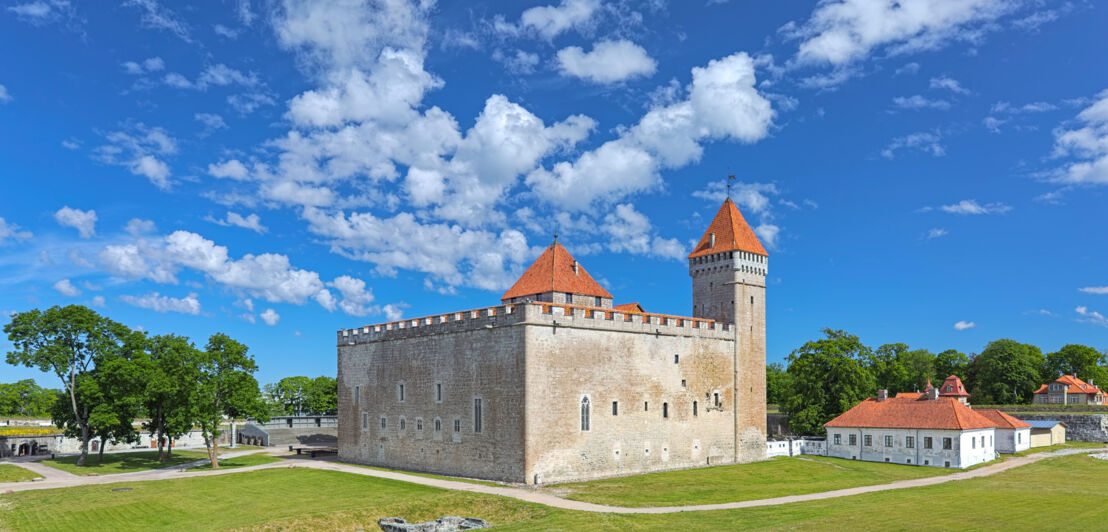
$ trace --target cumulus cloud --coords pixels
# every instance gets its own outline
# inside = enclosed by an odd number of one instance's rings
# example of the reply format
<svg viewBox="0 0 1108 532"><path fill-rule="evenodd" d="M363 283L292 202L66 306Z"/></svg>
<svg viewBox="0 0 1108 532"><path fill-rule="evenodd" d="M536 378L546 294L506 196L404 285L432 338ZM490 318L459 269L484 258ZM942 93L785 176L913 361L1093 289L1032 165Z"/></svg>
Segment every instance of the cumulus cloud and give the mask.
<svg viewBox="0 0 1108 532"><path fill-rule="evenodd" d="M923 109L936 109L945 110L951 107L950 102L940 99L930 99L920 95L913 95L909 97L897 97L893 98L893 103L897 108L914 110Z"/></svg>
<svg viewBox="0 0 1108 532"><path fill-rule="evenodd" d="M602 41L595 44L592 50L586 53L582 48L575 46L564 48L557 53L559 69L563 75L575 77L599 84L608 84L651 75L656 71L656 63L643 48L628 40L618 40L616 41Z"/></svg>
<svg viewBox="0 0 1108 532"><path fill-rule="evenodd" d="M250 178L249 171L243 163L236 159L231 159L220 163L208 165L208 173L214 177L219 178L225 178L235 180L246 180Z"/></svg>
<svg viewBox="0 0 1108 532"><path fill-rule="evenodd" d="M154 232L156 229L155 223L150 220L145 220L137 218L132 218L124 227L125 231L133 236L137 236Z"/></svg>
<svg viewBox="0 0 1108 532"><path fill-rule="evenodd" d="M1055 182L1073 185L1108 185L1108 89L1098 94L1093 103L1081 111L1076 118L1076 126L1061 126L1054 131L1055 139L1054 156L1069 160L1063 166L1054 170L1051 174L1051 179Z"/></svg>
<svg viewBox="0 0 1108 532"><path fill-rule="evenodd" d="M248 229L260 234L264 234L268 231L267 227L261 224L260 217L256 214L250 214L245 217L235 212L229 211L226 215L225 219L215 219L210 216L204 218L205 220L222 226L233 226Z"/></svg>
<svg viewBox="0 0 1108 532"><path fill-rule="evenodd" d="M513 52L506 52L500 49L496 49L491 56L494 60L503 64L508 72L514 74L529 74L533 72L540 62L539 54L527 52L523 50L516 50Z"/></svg>
<svg viewBox="0 0 1108 532"><path fill-rule="evenodd" d="M628 204L615 205L614 211L605 216L602 227L608 238L607 248L614 252L625 252L676 260L681 260L685 258L687 251L682 243L676 239L667 239L656 235L648 218L634 209L634 205Z"/></svg>
<svg viewBox="0 0 1108 532"><path fill-rule="evenodd" d="M161 313L172 312L195 315L199 315L201 311L201 306L196 293L191 293L183 298L175 298L161 295L157 292L151 292L145 295L141 296L124 295L119 298L123 302L133 306L150 310Z"/></svg>
<svg viewBox="0 0 1108 532"><path fill-rule="evenodd" d="M224 129L228 127L222 116L212 113L198 113L194 115L194 119L202 124L208 133L220 129Z"/></svg>
<svg viewBox="0 0 1108 532"><path fill-rule="evenodd" d="M952 78L945 76L933 78L930 79L930 89L942 89L950 91L956 94L969 94L970 91L961 86L960 82Z"/></svg>
<svg viewBox="0 0 1108 532"><path fill-rule="evenodd" d="M971 321L966 321L962 320L964 321L959 321L954 324L953 329L960 331L965 330L976 327L975 323Z"/></svg>
<svg viewBox="0 0 1108 532"><path fill-rule="evenodd" d="M557 5L538 6L530 8L522 12L519 22L514 24L498 20L493 27L502 33L513 34L518 34L522 32L533 32L544 39L550 40L562 33L570 30L590 27L594 20L594 16L601 7L600 0L563 0Z"/></svg>
<svg viewBox="0 0 1108 532"><path fill-rule="evenodd" d="M919 150L937 157L946 156L945 148L941 142L941 134L937 132L917 132L901 137L894 138L882 151L882 156L888 159L892 159L899 150L906 149L910 149Z"/></svg>
<svg viewBox="0 0 1108 532"><path fill-rule="evenodd" d="M33 237L33 234L29 231L25 231L17 225L7 222L4 218L0 217L0 245L4 244L9 239L20 241L29 239Z"/></svg>
<svg viewBox="0 0 1108 532"><path fill-rule="evenodd" d="M336 278L328 285L335 288L342 296L342 300L338 307L345 313L352 316L363 316L373 313L380 313L380 308L370 306L374 299L372 291L367 289L365 281L344 275Z"/></svg>
<svg viewBox="0 0 1108 532"><path fill-rule="evenodd" d="M89 303L92 306L102 308L106 306L106 301L104 296L97 295L92 298Z"/></svg>
<svg viewBox="0 0 1108 532"><path fill-rule="evenodd" d="M167 163L161 158L177 153L177 142L161 127L148 127L144 124L138 123L124 131L107 132L105 139L108 143L99 147L94 150L96 158L102 162L126 167L132 174L144 176L157 187L164 190L170 188L172 183L169 179L171 173Z"/></svg>
<svg viewBox="0 0 1108 532"><path fill-rule="evenodd" d="M95 235L95 225L97 221L97 216L95 211L90 209L86 211L71 208L67 206L62 206L64 207L55 212L54 217L58 224L63 226L70 227L77 229L81 238L90 238Z"/></svg>
<svg viewBox="0 0 1108 532"><path fill-rule="evenodd" d="M1108 318L1098 312L1089 309L1085 306L1078 306L1075 310L1079 317L1077 321L1096 325L1108 327Z"/></svg>
<svg viewBox="0 0 1108 532"><path fill-rule="evenodd" d="M175 88L204 91L213 86L224 86L237 85L245 87L254 87L260 85L257 74L252 72L244 72L220 63L205 68L193 81L176 72L167 73L163 79L165 84Z"/></svg>
<svg viewBox="0 0 1108 532"><path fill-rule="evenodd" d="M62 279L53 285L54 290L67 297L76 297L82 294L81 292L77 287L73 285L69 279Z"/></svg>
<svg viewBox="0 0 1108 532"><path fill-rule="evenodd" d="M0 84L0 104L5 104L11 102L13 99L8 90L4 85Z"/></svg>
<svg viewBox="0 0 1108 532"><path fill-rule="evenodd" d="M271 308L270 308L261 313L259 317L260 317L266 325L271 326L275 326L280 319L280 315Z"/></svg>
<svg viewBox="0 0 1108 532"><path fill-rule="evenodd" d="M975 200L970 199L968 200L962 200L954 204L940 206L938 209L948 213L956 214L969 215L1002 214L1011 211L1012 207L1000 202L989 203L982 205Z"/></svg>
<svg viewBox="0 0 1108 532"><path fill-rule="evenodd" d="M36 0L27 2L15 3L5 8L21 20L37 26L55 22L62 22L68 29L80 32L83 21L77 14L75 5L67 0Z"/></svg>
<svg viewBox="0 0 1108 532"><path fill-rule="evenodd" d="M165 66L164 60L159 57L152 57L141 61L127 61L122 63L121 66L126 73L133 75L143 75L164 70Z"/></svg>
<svg viewBox="0 0 1108 532"><path fill-rule="evenodd" d="M1098 287L1093 286L1089 287L1085 287L1078 289L1082 292L1090 294L1101 295L1108 295L1108 286L1100 286Z"/></svg>

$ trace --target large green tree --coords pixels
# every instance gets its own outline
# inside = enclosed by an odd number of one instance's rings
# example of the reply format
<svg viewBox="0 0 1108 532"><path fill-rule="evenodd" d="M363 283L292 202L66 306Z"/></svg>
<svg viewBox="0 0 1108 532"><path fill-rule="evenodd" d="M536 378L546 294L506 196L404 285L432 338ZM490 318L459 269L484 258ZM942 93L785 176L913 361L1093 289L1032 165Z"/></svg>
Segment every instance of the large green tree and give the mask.
<svg viewBox="0 0 1108 532"><path fill-rule="evenodd" d="M766 366L766 387L767 403L782 406L791 392L791 386L789 376L785 367L779 363L773 363Z"/></svg>
<svg viewBox="0 0 1108 532"><path fill-rule="evenodd" d="M118 355L123 348L123 341L132 333L128 328L102 316L84 306L72 305L64 307L55 306L43 311L36 309L15 314L3 328L14 348L7 353L6 359L9 364L31 367L56 375L61 381L69 400L69 410L73 416L66 422L74 424L74 432L81 439L81 453L77 463L84 466L87 457L89 440L92 436L89 420L99 393L78 393L78 382L83 377L92 378L91 373L99 362Z"/></svg>
<svg viewBox="0 0 1108 532"><path fill-rule="evenodd" d="M824 329L825 338L807 342L788 356L788 373L793 392L784 403L784 410L789 416L789 427L796 434L820 434L824 432L823 424L871 395L876 390L876 381L864 362L871 358L871 350L859 341L858 337L839 330Z"/></svg>
<svg viewBox="0 0 1108 532"><path fill-rule="evenodd" d="M314 415L333 415L337 414L337 379L326 376L320 376L312 379L307 403L309 412Z"/></svg>
<svg viewBox="0 0 1108 532"><path fill-rule="evenodd" d="M1075 344L1069 344L1057 351L1046 356L1046 379L1053 379L1065 375L1073 375L1087 382L1091 381L1098 386L1108 386L1108 368L1106 368L1105 354L1091 347Z"/></svg>
<svg viewBox="0 0 1108 532"><path fill-rule="evenodd" d="M167 443L188 433L193 428L193 414L191 401L193 388L197 386L199 375L198 364L201 359L200 353L187 337L169 334L154 336L147 341L144 355L140 360L143 387L142 394L142 404L149 419L142 426L158 441L159 461L163 462L170 457L172 447Z"/></svg>
<svg viewBox="0 0 1108 532"><path fill-rule="evenodd" d="M936 355L934 362L934 372L936 380L943 380L952 375L959 376L963 381L967 381L968 377L966 372L969 364L969 359L965 354L953 349L948 349ZM968 387L968 382L964 382ZM936 381L935 385L939 385Z"/></svg>
<svg viewBox="0 0 1108 532"><path fill-rule="evenodd" d="M1039 348L1033 345L1020 343L1009 339L1001 339L989 343L986 347L975 359L976 371L974 375L976 389L974 393L977 402L988 402L1017 404L1030 402L1033 391L1044 382L1043 371L1045 364L1045 358Z"/></svg>
<svg viewBox="0 0 1108 532"><path fill-rule="evenodd" d="M200 358L198 366L199 372L193 394L195 422L200 427L213 469L218 468L218 439L224 419L251 418L264 422L269 419L267 408L253 374L257 369L256 363L248 353L247 347L221 332L211 336Z"/></svg>
<svg viewBox="0 0 1108 532"><path fill-rule="evenodd" d="M38 386L32 378L12 383L0 383L0 416L27 416L32 417L49 416L54 402L65 394L55 389L48 389Z"/></svg>

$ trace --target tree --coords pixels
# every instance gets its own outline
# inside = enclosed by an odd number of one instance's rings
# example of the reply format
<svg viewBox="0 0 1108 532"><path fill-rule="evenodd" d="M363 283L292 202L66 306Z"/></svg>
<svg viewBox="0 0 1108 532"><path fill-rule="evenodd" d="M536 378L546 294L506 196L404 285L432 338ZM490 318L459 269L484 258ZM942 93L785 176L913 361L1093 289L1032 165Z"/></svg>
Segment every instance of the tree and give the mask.
<svg viewBox="0 0 1108 532"><path fill-rule="evenodd" d="M40 388L32 378L8 384L0 383L0 416L27 416L34 417L49 416L54 402L63 395L60 390Z"/></svg>
<svg viewBox="0 0 1108 532"><path fill-rule="evenodd" d="M284 415L305 415L308 411L307 407L312 386L312 380L305 376L283 377L276 385L275 391L278 401L284 406Z"/></svg>
<svg viewBox="0 0 1108 532"><path fill-rule="evenodd" d="M898 391L922 391L928 381L936 377L935 366L935 355L925 349L918 349L902 352L898 358L899 362L904 369L906 380L899 383Z"/></svg>
<svg viewBox="0 0 1108 532"><path fill-rule="evenodd" d="M784 409L789 416L790 429L794 432L804 434L823 434L823 424L867 397L876 389L875 378L862 361L870 360L871 350L860 342L858 337L839 330L823 329L826 338L807 342L788 356L788 375L792 385L792 393L785 402Z"/></svg>
<svg viewBox="0 0 1108 532"><path fill-rule="evenodd" d="M1044 380L1042 375L1045 359L1038 347L1028 344L1024 344L1008 339L1001 339L989 343L976 359L976 384L978 392L978 401L986 398L996 402L1017 404L1030 402L1033 391L1039 387Z"/></svg>
<svg viewBox="0 0 1108 532"><path fill-rule="evenodd" d="M145 340L145 334L135 332L131 339L127 340L123 355L111 357L101 361L92 373L98 395L88 420L91 431L100 441L98 462L102 460L103 453L108 442L117 443L124 442L137 444L140 435L134 426L134 421L139 415L142 407L143 389L142 367L132 358L135 350L140 349Z"/></svg>
<svg viewBox="0 0 1108 532"><path fill-rule="evenodd" d="M193 393L195 422L201 429L213 469L219 468L217 451L220 428L225 417L231 419L249 417L263 422L270 419L256 380L252 375L257 369L257 365L247 352L247 347L220 332L210 337L198 365L199 373Z"/></svg>
<svg viewBox="0 0 1108 532"><path fill-rule="evenodd" d="M312 379L307 400L308 410L314 415L333 415L337 414L337 379L326 376L320 376Z"/></svg>
<svg viewBox="0 0 1108 532"><path fill-rule="evenodd" d="M1073 375L1082 380L1103 386L1108 385L1108 370L1105 366L1105 355L1091 347L1075 344L1071 344L1063 347L1058 351L1047 355L1045 380L1057 378L1063 375Z"/></svg>
<svg viewBox="0 0 1108 532"><path fill-rule="evenodd" d="M72 305L64 307L52 307L43 312L37 309L15 314L4 329L15 350L7 352L6 360L10 364L37 368L41 371L54 373L62 382L69 399L69 407L72 414L65 422L72 424L81 441L81 452L77 465L84 466L87 457L89 440L92 435L88 421L95 404L89 402L100 396L96 393L78 394L78 382L95 368L98 361L114 356L122 349L122 340L131 333L125 326L103 317L84 306Z"/></svg>
<svg viewBox="0 0 1108 532"><path fill-rule="evenodd" d="M767 404L783 405L788 396L791 392L791 387L788 373L783 365L779 363L773 363L766 366L766 386Z"/></svg>
<svg viewBox="0 0 1108 532"><path fill-rule="evenodd" d="M935 358L934 363L936 380L943 380L947 377L954 375L962 379L967 386L969 385L967 371L969 360L966 355L953 349L948 349L938 354Z"/></svg>
<svg viewBox="0 0 1108 532"><path fill-rule="evenodd" d="M909 380L908 373L900 358L902 354L908 351L909 347L902 343L896 343L882 345L872 352L865 360L879 387L889 390L893 394L904 391L911 391L903 387Z"/></svg>
<svg viewBox="0 0 1108 532"><path fill-rule="evenodd" d="M165 444L186 435L193 426L192 406L190 402L190 392L199 380L197 365L201 357L199 352L187 337L169 334L154 336L147 341L144 355L141 359L143 389L142 396L142 405L149 419L143 426L158 442L159 463L170 458L172 447Z"/></svg>

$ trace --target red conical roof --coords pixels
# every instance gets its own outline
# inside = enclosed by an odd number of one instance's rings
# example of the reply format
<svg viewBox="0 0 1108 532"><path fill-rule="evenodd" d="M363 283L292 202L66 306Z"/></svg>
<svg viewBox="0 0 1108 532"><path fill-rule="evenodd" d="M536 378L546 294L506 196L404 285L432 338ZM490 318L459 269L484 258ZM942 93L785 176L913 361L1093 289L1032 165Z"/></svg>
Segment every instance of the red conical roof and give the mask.
<svg viewBox="0 0 1108 532"><path fill-rule="evenodd" d="M765 256L769 255L732 200L727 198L693 251L687 257L692 258L724 252L740 250ZM715 234L715 246L711 245L711 234Z"/></svg>
<svg viewBox="0 0 1108 532"><path fill-rule="evenodd" d="M608 298L614 297L595 281L587 272L569 253L563 246L555 242L543 252L502 297L503 300L549 292L561 292ZM577 263L576 272L573 266Z"/></svg>

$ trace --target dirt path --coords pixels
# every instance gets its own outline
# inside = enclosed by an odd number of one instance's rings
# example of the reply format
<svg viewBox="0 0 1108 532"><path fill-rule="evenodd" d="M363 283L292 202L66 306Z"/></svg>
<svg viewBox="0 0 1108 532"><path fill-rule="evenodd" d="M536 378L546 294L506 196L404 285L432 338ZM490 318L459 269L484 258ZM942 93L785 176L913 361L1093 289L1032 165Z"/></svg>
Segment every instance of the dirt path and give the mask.
<svg viewBox="0 0 1108 532"><path fill-rule="evenodd" d="M399 472L376 470L336 462L307 459L293 459L264 465L212 471L182 472L175 469L149 471L93 477L72 476L68 479L57 476L40 482L0 483L0 492L17 491L152 480L164 480L229 474L284 467L308 468L342 472L412 483L444 489L502 496L562 509L579 511L628 514L649 514L736 509L776 505L849 496L873 492L928 486L954 481L990 476L1051 457L1073 454L1104 452L1104 449L1069 449L1046 453L1040 453L1014 458L972 470L940 476L898 481L890 483L857 487L823 492L717 504L636 508L611 506L564 499L540 490L503 486L490 486L451 480L415 476Z"/></svg>

